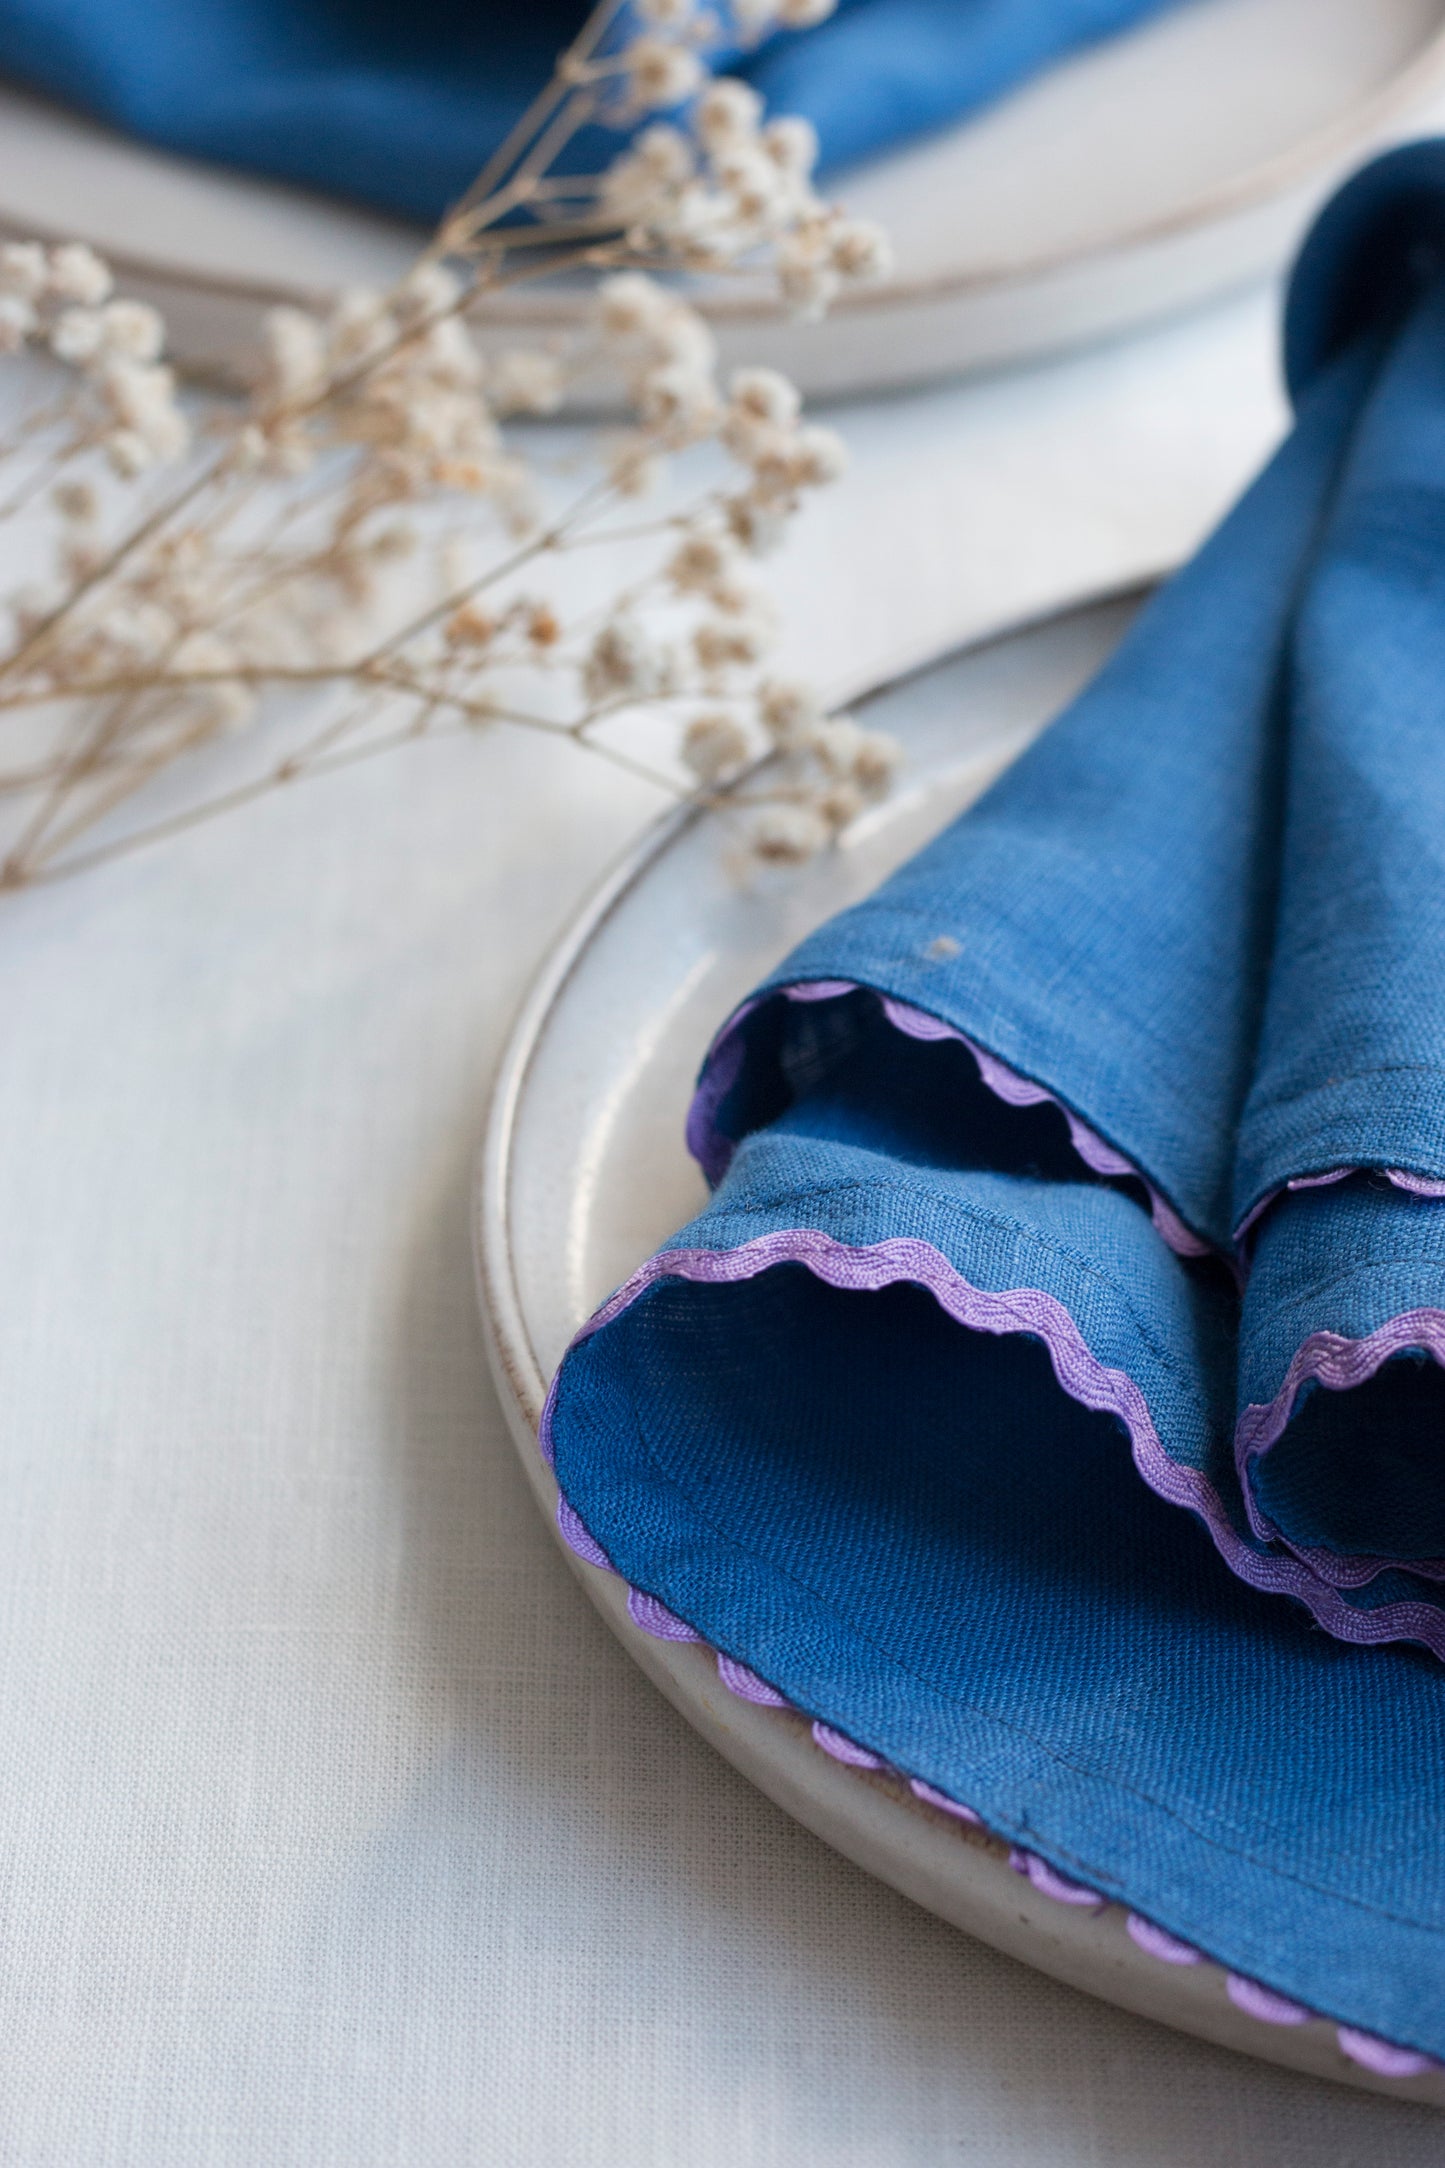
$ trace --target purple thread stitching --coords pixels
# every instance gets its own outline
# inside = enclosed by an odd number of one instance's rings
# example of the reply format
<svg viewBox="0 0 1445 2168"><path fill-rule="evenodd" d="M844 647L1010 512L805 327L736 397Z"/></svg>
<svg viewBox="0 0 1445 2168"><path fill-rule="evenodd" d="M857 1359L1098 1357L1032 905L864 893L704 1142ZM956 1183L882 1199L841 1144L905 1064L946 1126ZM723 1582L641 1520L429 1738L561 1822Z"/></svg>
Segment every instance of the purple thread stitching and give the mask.
<svg viewBox="0 0 1445 2168"><path fill-rule="evenodd" d="M1389 2078L1407 2078L1441 2067L1434 2059L1342 2025L1336 2031L1341 2050L1371 2072ZM1042 1858L1013 1847L1008 1864L1049 1900L1095 1912L1106 1908L1105 1898L1055 1871ZM1227 1976L1227 1991L1241 2010L1266 2022L1291 2024L1307 2020L1313 2013L1238 1975ZM1203 1963L1203 1953L1132 1912L1126 1920L1126 1931L1141 1950L1160 1961L1177 1965ZM664 1640L699 1643L703 1638L659 1602L629 1588L628 1611L638 1626ZM792 1709L786 1698L749 1668L717 1652L717 1668L722 1682L732 1693L759 1706ZM811 1728L814 1743L840 1761L860 1769L881 1770L887 1765L878 1757L827 1726L814 1722ZM586 1561L612 1573L610 1562L567 1502L559 1494L557 1521L566 1541ZM970 1825L983 1826L976 1811L915 1777L909 1787L919 1799ZM1301 2012L1299 2017L1273 2015L1279 2011Z"/></svg>
<svg viewBox="0 0 1445 2168"><path fill-rule="evenodd" d="M1339 2026L1336 2030L1338 2043L1343 2053L1358 2064L1379 2076L1401 2079L1421 2075L1440 2066L1433 2058L1395 2045L1351 2027Z"/></svg>
<svg viewBox="0 0 1445 2168"><path fill-rule="evenodd" d="M576 1346L619 1315L658 1278L675 1276L716 1283L751 1277L778 1262L801 1262L828 1284L874 1290L899 1278L919 1280L949 1314L968 1328L999 1332L1032 1331L1045 1342L1060 1387L1085 1405L1111 1408L1126 1424L1138 1469L1157 1494L1201 1512L1228 1564L1234 1562L1201 1498L1211 1501L1231 1542L1261 1573L1253 1585L1300 1594L1327 1629L1330 1591L1318 1591L1320 1609L1284 1560L1261 1560L1240 1543L1205 1479L1166 1460L1139 1388L1123 1373L1106 1370L1090 1353L1067 1310L1041 1290L1018 1290L1000 1297L972 1288L934 1246L910 1237L852 1249L819 1230L796 1229L756 1238L730 1251L663 1251L646 1261L578 1330L569 1346ZM1341 2025L1336 2032L1342 2051L1378 2075L1404 2078L1442 2067L1435 2059ZM1144 1439L1163 1458L1170 1488L1154 1481L1129 1417L1107 1400L1093 1401L1069 1384L1076 1352L1086 1369L1125 1387L1142 1417ZM1259 1983L1231 1973L1226 1976L1226 1993L1241 2011L1264 2022L1292 2025L1309 2021L1316 2014ZM1048 1863L1015 1847L1009 1863L1041 1893L1056 1901L1101 1908L1106 1901L1053 1870ZM1163 1962L1185 1964L1201 1961L1202 1953L1133 1913L1125 1926L1138 1947ZM815 1744L846 1765L884 1771L888 1764L869 1750L816 1719L810 1729ZM564 1539L582 1558L612 1573L615 1568L560 1492L556 1519ZM788 1700L747 1668L718 1654L718 1670L723 1683L746 1699L762 1699L748 1688L761 1685L771 1698L767 1705L789 1708ZM915 1795L960 1819L981 1825L978 1813L916 1778L908 1780ZM550 1468L556 1466L550 1431L562 1365L558 1367L539 1420L539 1446ZM1375 1641L1406 1636L1371 1630L1372 1620L1350 1612L1340 1638ZM920 1253L942 1270L938 1275L882 1265L884 1251L897 1265L899 1252ZM835 1277L822 1265L833 1253L862 1262L855 1273ZM1375 1620L1413 1616L1423 1605L1390 1605L1373 1615ZM965 1297L956 1307L944 1298L936 1279ZM1009 1302L1022 1306L1014 1323L999 1321ZM1023 1321L1022 1309L1036 1304L1044 1323ZM637 1618L631 1599L641 1592L629 1589L629 1611ZM687 1638L703 1640L688 1627ZM673 1619L664 1605L655 1609Z"/></svg>
<svg viewBox="0 0 1445 2168"><path fill-rule="evenodd" d="M909 1788L919 1799L943 1812L971 1825L982 1826L982 1820L975 1810L951 1798L922 1779L912 1777Z"/></svg>
<svg viewBox="0 0 1445 2168"><path fill-rule="evenodd" d="M1101 1894L1065 1876L1040 1857L1015 1846L1010 1852L1009 1863L1014 1872L1028 1879L1033 1887L1042 1894L1063 1905L1095 1911L1101 1910L1107 1901Z"/></svg>
<svg viewBox="0 0 1445 2168"><path fill-rule="evenodd" d="M574 1345L614 1319L660 1277L675 1277L706 1284L731 1284L785 1262L800 1262L827 1284L848 1290L874 1291L901 1280L916 1282L932 1294L944 1312L969 1329L996 1334L1030 1333L1045 1343L1058 1384L1077 1403L1116 1416L1129 1434L1132 1456L1142 1479L1165 1501L1198 1513L1230 1569L1259 1590L1296 1597L1338 1639L1369 1646L1401 1639L1416 1640L1445 1660L1445 1610L1431 1602L1403 1601L1357 1611L1300 1559L1256 1551L1234 1528L1217 1493L1201 1473L1173 1462L1163 1449L1142 1391L1126 1372L1105 1368L1091 1352L1067 1309L1047 1292L1026 1288L997 1293L974 1288L932 1244L910 1236L852 1248L817 1229L795 1228L756 1237L730 1250L682 1249L660 1251L635 1272L579 1330ZM555 1379L542 1415L543 1451L550 1453L550 1425L557 1387Z"/></svg>
<svg viewBox="0 0 1445 2168"><path fill-rule="evenodd" d="M858 991L872 992L889 1023L909 1037L929 1043L956 1041L971 1053L984 1085L1010 1107L1052 1104L1064 1115L1072 1147L1090 1170L1108 1178L1128 1178L1140 1182L1146 1191L1154 1224L1170 1247L1183 1256L1210 1256L1213 1247L1190 1231L1148 1178L1128 1159L1102 1139L1048 1089L1020 1075L954 1027L920 1009L846 980L801 981L751 999L734 1012L714 1039L687 1114L685 1132L688 1149L714 1187L726 1171L736 1147L716 1126L720 1106L741 1072L744 1048L739 1027L766 1001L777 995L796 1003L822 1002Z"/></svg>
<svg viewBox="0 0 1445 2168"><path fill-rule="evenodd" d="M1416 1175L1400 1169L1389 1169L1385 1171L1392 1184L1409 1193L1425 1199L1445 1198L1445 1181Z"/></svg>
<svg viewBox="0 0 1445 2168"><path fill-rule="evenodd" d="M1126 1921L1126 1931L1139 1948L1159 1961L1176 1966L1192 1966L1203 1962L1203 1953L1193 1946L1171 1935L1155 1924L1131 1912Z"/></svg>
<svg viewBox="0 0 1445 2168"><path fill-rule="evenodd" d="M1342 2025L1336 2032L1341 2051L1375 2074L1400 2080L1440 2067L1432 2058ZM1053 1902L1094 1912L1106 1909L1104 1897L1058 1872L1042 1858L1015 1847L1010 1850L1009 1866ZM1310 2020L1313 2013L1257 1983L1233 1974L1227 1976L1227 1992L1240 2010L1264 2022L1292 2025ZM1159 1961L1175 1965L1203 1963L1203 1953L1132 1912L1126 1919L1126 1930L1139 1949ZM703 1638L658 1601L629 1588L628 1612L642 1629L667 1641L698 1643ZM720 1680L733 1694L755 1705L787 1710L793 1705L755 1672L718 1651L716 1659ZM859 1769L882 1770L887 1765L878 1757L824 1724L812 1723L813 1743L839 1761ZM911 1792L925 1802L966 1823L982 1827L979 1814L920 1779L909 1779ZM569 1506L570 1524L563 1521L560 1498L558 1519L579 1554L611 1571L609 1563Z"/></svg>
<svg viewBox="0 0 1445 2168"><path fill-rule="evenodd" d="M1248 1212L1235 1230L1234 1241L1239 1246L1273 1203L1284 1193L1334 1185L1359 1173L1382 1173L1394 1187L1423 1199L1445 1198L1445 1182L1394 1168L1377 1168L1360 1165L1349 1165L1313 1175L1296 1176L1268 1191Z"/></svg>
<svg viewBox="0 0 1445 2168"><path fill-rule="evenodd" d="M1250 1527L1262 1541L1288 1541L1258 1506L1250 1479L1252 1462L1266 1454L1280 1439L1292 1419L1300 1390L1311 1380L1332 1391L1348 1391L1365 1383L1387 1360L1410 1349L1420 1349L1445 1366L1445 1311L1433 1307L1398 1313L1366 1337L1353 1339L1322 1330L1307 1337L1297 1350L1279 1392L1271 1402L1251 1404L1242 1412L1236 1429L1235 1456ZM1365 1557L1348 1558L1289 1545L1314 1572L1335 1587L1359 1587L1401 1562ZM1408 1561L1404 1569L1426 1579L1445 1579L1445 1560Z"/></svg>
<svg viewBox="0 0 1445 2168"><path fill-rule="evenodd" d="M717 1656L717 1669L722 1684L734 1695L757 1706L786 1709L791 1706L785 1696L750 1668L720 1652Z"/></svg>
<svg viewBox="0 0 1445 2168"><path fill-rule="evenodd" d="M869 1771L881 1771L887 1766L881 1757L820 1720L815 1720L812 1725L812 1736L818 1747L832 1758L853 1768Z"/></svg>
<svg viewBox="0 0 1445 2168"><path fill-rule="evenodd" d="M635 1588L629 1588L627 1601L629 1613L634 1623L654 1638L673 1643L699 1643L703 1637L656 1598Z"/></svg>
<svg viewBox="0 0 1445 2168"><path fill-rule="evenodd" d="M953 1040L963 1045L973 1057L985 1086L1007 1104L1017 1107L1051 1104L1064 1115L1072 1147L1090 1170L1108 1178L1131 1178L1142 1183L1148 1195L1153 1223L1171 1248L1185 1256L1210 1255L1211 1245L1194 1236L1138 1167L1104 1140L1049 1090L1017 1073L962 1032L921 1010L884 996L878 996L884 1014L895 1027L907 1035L926 1042Z"/></svg>
<svg viewBox="0 0 1445 2168"><path fill-rule="evenodd" d="M597 1543L568 1502L559 1492L556 1516L559 1531L564 1541L574 1554L590 1564L607 1571L612 1571L610 1559Z"/></svg>
<svg viewBox="0 0 1445 2168"><path fill-rule="evenodd" d="M1248 2015L1265 2023L1282 2026L1294 2026L1307 2023L1314 2014L1303 2006L1245 1977L1229 1973L1226 1980L1226 1991L1231 2002Z"/></svg>

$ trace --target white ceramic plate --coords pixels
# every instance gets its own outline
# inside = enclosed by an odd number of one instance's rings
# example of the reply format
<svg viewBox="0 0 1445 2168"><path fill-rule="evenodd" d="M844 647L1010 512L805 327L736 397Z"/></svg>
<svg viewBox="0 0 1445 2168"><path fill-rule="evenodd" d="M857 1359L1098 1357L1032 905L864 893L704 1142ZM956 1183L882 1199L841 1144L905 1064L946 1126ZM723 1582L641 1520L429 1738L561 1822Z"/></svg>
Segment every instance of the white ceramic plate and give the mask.
<svg viewBox="0 0 1445 2168"><path fill-rule="evenodd" d="M1099 603L952 658L874 697L869 720L901 737L909 755L904 787L860 826L845 849L783 885L744 896L723 871L718 827L708 819L673 818L651 834L596 896L544 971L515 1029L499 1075L476 1191L476 1236L481 1302L496 1379L537 1504L555 1528L557 1493L535 1439L546 1384L573 1332L616 1284L701 1205L705 1189L681 1142L684 1114L699 1059L718 1021L808 928L866 891L965 804L1093 672L1129 621L1130 603ZM1217 1966L1164 1964L1135 1946L1118 1907L1090 1911L1055 1900L1011 1870L1005 1847L913 1798L901 1781L844 1767L820 1750L794 1713L755 1706L724 1689L709 1651L644 1633L630 1615L623 1583L563 1551L623 1646L703 1736L785 1809L846 1855L945 1919L1074 1986L1195 2035L1313 2074L1445 2106L1445 2073L1382 2081L1344 2057L1329 2024L1267 2025L1237 2009Z"/></svg>
<svg viewBox="0 0 1445 2168"><path fill-rule="evenodd" d="M761 286L732 286L709 302L726 359L768 360L790 371L809 394L856 393L1021 358L1122 329L1279 268L1324 192L1373 148L1445 120L1445 0L1187 0L1138 30L1057 67L976 120L853 174L840 191L855 211L884 219L896 241L897 276L839 309L824 327L783 320ZM0 88L0 231L89 239L123 267L129 287L165 308L179 358L222 375L243 367L261 309L282 300L316 302L349 281L389 281L414 255L418 238L407 225L144 148L15 89ZM575 322L576 295L526 291L490 310L487 335L507 344Z"/></svg>

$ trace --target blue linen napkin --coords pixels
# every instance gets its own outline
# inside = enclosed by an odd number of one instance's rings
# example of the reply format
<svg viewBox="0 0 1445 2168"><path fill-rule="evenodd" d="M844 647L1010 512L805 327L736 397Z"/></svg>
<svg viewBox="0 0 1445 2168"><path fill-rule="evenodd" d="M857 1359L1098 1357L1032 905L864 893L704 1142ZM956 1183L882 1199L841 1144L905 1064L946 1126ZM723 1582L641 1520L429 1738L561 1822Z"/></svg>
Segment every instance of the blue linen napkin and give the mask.
<svg viewBox="0 0 1445 2168"><path fill-rule="evenodd" d="M460 195L536 90L587 11L581 0L531 0L531 5L458 6L455 0L77 0L0 0L0 69L160 145L346 195L429 223ZM1078 46L1121 30L1176 0L843 0L837 18L801 38L777 38L738 63L776 112L800 113L818 125L825 164L842 163L891 146L970 112ZM596 131L579 152L584 166L616 152L617 140Z"/></svg>
<svg viewBox="0 0 1445 2168"><path fill-rule="evenodd" d="M594 1318L561 1365L545 1427L571 1526L638 1590L844 1744L980 1817L1056 1876L1131 1906L1152 1933L1225 1962L1275 2022L1323 2012L1393 2069L1382 2041L1445 2058L1445 1854L1437 1780L1445 1745L1445 412L1445 142L1376 161L1326 210L1295 269L1285 330L1294 433L1196 560L1159 594L1102 674L982 801L869 899L806 939L718 1035L688 1131L716 1195Z"/></svg>

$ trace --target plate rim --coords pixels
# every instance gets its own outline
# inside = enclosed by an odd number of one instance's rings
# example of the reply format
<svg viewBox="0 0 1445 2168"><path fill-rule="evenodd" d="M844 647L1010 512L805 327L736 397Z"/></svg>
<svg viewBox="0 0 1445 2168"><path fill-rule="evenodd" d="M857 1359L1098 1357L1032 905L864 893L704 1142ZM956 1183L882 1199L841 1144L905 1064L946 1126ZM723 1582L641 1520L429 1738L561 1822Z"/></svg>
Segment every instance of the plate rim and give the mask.
<svg viewBox="0 0 1445 2168"><path fill-rule="evenodd" d="M1395 122L1445 84L1445 16L1403 66L1356 102L1291 145L1211 184L1181 206L1062 246L954 272L890 279L842 295L829 314L835 318L998 291L1114 256L1122 258L1193 236L1232 217L1268 211L1331 170L1337 158L1381 142ZM179 290L258 305L323 302L327 291L302 282L260 280L205 272L158 254L109 249L108 260L128 279L153 281ZM328 201L325 195L237 168L220 167L128 137L118 128L20 86L23 94L156 159L235 176L243 182ZM532 291L523 302L503 294L490 297L489 320L499 325L529 323L559 327L575 321L578 305L565 294ZM722 293L698 295L700 310L718 325L737 326L786 320L786 312L774 298ZM73 237L42 225L25 230L52 242ZM0 233L21 231L0 204ZM380 222L384 215L346 206Z"/></svg>

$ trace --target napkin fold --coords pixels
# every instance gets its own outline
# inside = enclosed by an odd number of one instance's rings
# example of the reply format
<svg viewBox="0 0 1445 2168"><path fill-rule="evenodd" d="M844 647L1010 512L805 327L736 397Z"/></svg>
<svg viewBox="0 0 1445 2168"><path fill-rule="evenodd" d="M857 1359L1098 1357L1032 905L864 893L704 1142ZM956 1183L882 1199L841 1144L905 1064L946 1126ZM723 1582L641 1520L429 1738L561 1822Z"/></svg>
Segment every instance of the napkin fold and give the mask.
<svg viewBox="0 0 1445 2168"><path fill-rule="evenodd" d="M1445 542L1445 144L1424 143L1377 161L1326 210L1295 269L1285 339L1297 423L1279 454L1191 565L1157 596L1098 679L977 805L869 899L812 934L726 1023L709 1054L688 1126L713 1202L602 1307L559 1369L543 1430L571 1521L632 1586L863 1758L972 1813L1082 1890L1127 1901L1150 1932L1221 1959L1280 2023L1314 2013L1418 2055L1445 2057L1445 1860L1435 1788L1445 1742Z"/></svg>
<svg viewBox="0 0 1445 2168"><path fill-rule="evenodd" d="M531 0L529 5L460 6L449 0L163 0L0 0L0 70L164 147L281 177L431 222L458 197L549 74L553 60L587 16L583 0ZM1115 33L1176 0L842 0L837 17L801 39L779 36L749 55L723 49L722 59L752 81L775 112L799 113L817 124L825 163L835 165L883 150L970 113L1078 46ZM571 154L569 170L580 170L616 152L618 137L593 129Z"/></svg>

